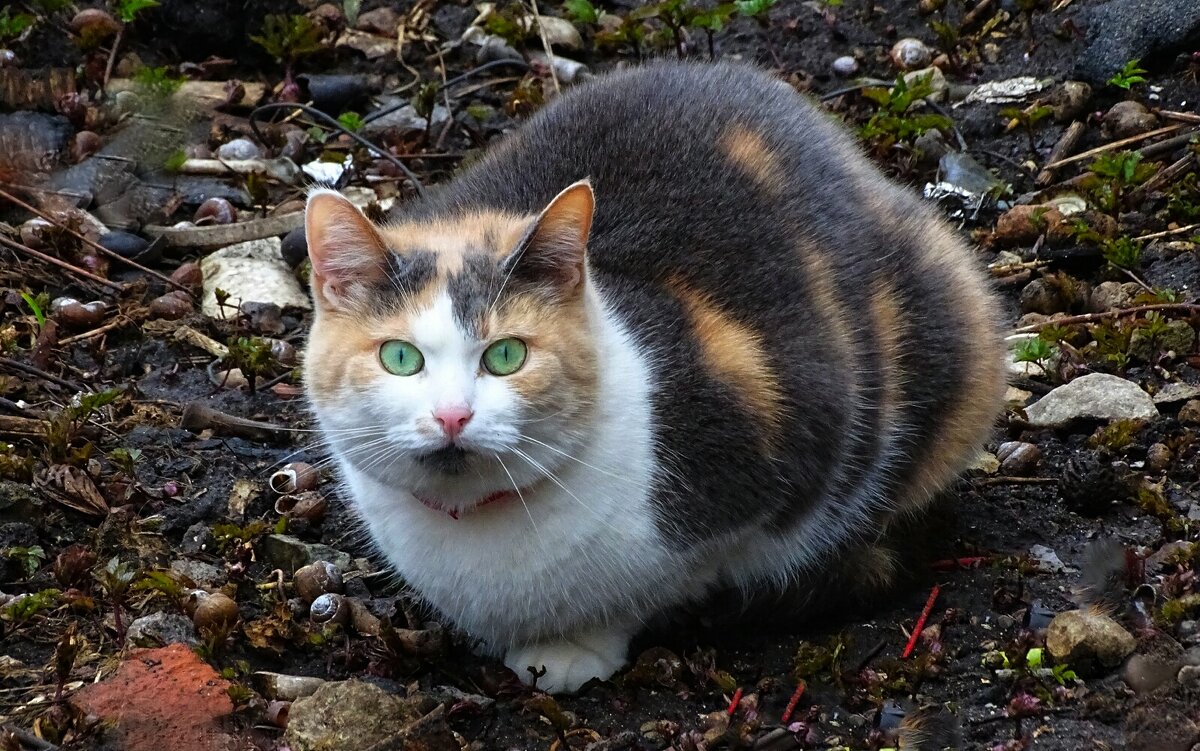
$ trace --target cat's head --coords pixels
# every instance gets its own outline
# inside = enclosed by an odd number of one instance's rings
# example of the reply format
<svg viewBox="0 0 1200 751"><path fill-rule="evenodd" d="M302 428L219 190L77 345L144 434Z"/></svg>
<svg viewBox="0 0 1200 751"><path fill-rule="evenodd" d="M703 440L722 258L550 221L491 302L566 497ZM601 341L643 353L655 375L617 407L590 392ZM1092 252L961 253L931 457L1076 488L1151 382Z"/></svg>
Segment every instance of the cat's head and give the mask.
<svg viewBox="0 0 1200 751"><path fill-rule="evenodd" d="M594 204L591 186L584 180L565 189L537 215L519 216L487 211L443 217L438 220L375 226L348 200L333 191L315 191L307 200L306 227L316 313L304 360L307 393L333 450L362 473L450 510L462 510L495 493L532 487L557 470L581 439L596 396L598 355L593 338L585 255Z"/></svg>

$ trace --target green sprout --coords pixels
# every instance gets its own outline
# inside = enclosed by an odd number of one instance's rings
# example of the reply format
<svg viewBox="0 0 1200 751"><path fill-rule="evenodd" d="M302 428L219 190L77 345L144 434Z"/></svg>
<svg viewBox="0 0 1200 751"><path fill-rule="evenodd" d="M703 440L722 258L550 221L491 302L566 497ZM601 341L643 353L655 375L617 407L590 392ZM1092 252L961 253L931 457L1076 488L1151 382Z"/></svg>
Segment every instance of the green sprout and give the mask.
<svg viewBox="0 0 1200 751"><path fill-rule="evenodd" d="M45 293L40 294L36 297L27 292L21 291L19 294L34 316L38 323L39 329L45 326L47 319L44 310L46 299Z"/></svg>
<svg viewBox="0 0 1200 751"><path fill-rule="evenodd" d="M878 109L860 130L860 135L865 139L873 142L882 151L889 149L898 142L910 140L930 130L949 131L953 125L950 119L940 114L931 113L909 114L909 109L933 93L932 73L914 79L911 84L903 76L899 76L891 88L875 87L863 89L862 95L877 105Z"/></svg>
<svg viewBox="0 0 1200 751"><path fill-rule="evenodd" d="M1133 85L1144 83L1146 79L1142 76L1149 71L1140 67L1140 59L1134 59L1127 62L1122 69L1107 81L1109 85L1129 91Z"/></svg>
<svg viewBox="0 0 1200 751"><path fill-rule="evenodd" d="M1141 252L1141 247L1129 238L1125 236L1104 241L1101 248L1104 259L1113 266L1125 269L1131 269L1136 268L1140 260Z"/></svg>
<svg viewBox="0 0 1200 751"><path fill-rule="evenodd" d="M5 557L17 563L26 578L32 577L40 567L46 556L42 546L30 546L28 547L10 547L5 552Z"/></svg>
<svg viewBox="0 0 1200 751"><path fill-rule="evenodd" d="M20 13L10 16L10 9L6 6L0 13L0 43L17 39L35 23L36 19L32 14Z"/></svg>
<svg viewBox="0 0 1200 751"><path fill-rule="evenodd" d="M1045 367L1045 363L1057 353L1058 348L1039 336L1018 341L1014 347L1013 354L1015 362L1029 362Z"/></svg>
<svg viewBox="0 0 1200 751"><path fill-rule="evenodd" d="M155 0L117 0L114 7L114 11L119 19L126 24L132 23L142 11L153 7L157 7L161 4Z"/></svg>
<svg viewBox="0 0 1200 751"><path fill-rule="evenodd" d="M600 17L601 13L589 0L567 0L563 4L563 8L570 20L576 23L593 24L598 22Z"/></svg>
<svg viewBox="0 0 1200 751"><path fill-rule="evenodd" d="M344 129L352 133L356 133L362 129L364 125L363 118L357 113L351 111L347 111L338 116L337 121Z"/></svg>

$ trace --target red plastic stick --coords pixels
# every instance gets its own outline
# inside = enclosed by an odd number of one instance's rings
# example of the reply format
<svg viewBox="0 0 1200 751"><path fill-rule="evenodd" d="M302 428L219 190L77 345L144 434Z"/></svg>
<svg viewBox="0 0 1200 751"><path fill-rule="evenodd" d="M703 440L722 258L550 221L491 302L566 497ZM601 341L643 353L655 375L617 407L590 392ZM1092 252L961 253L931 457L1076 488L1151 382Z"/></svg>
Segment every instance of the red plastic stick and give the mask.
<svg viewBox="0 0 1200 751"><path fill-rule="evenodd" d="M740 703L743 693L743 689L739 687L736 690L734 694L727 710L728 714L731 716L735 713Z"/></svg>
<svg viewBox="0 0 1200 751"><path fill-rule="evenodd" d="M966 569L978 567L993 560L993 556L974 556L970 557L955 558L936 561L931 564L931 568L936 571L951 571L959 569Z"/></svg>
<svg viewBox="0 0 1200 751"><path fill-rule="evenodd" d="M781 723L787 726L801 697L806 689L806 685L804 681L800 681L797 686L786 707L781 717Z"/></svg>
<svg viewBox="0 0 1200 751"><path fill-rule="evenodd" d="M918 619L907 644L902 654L902 659L908 659L911 655L920 636L940 591L940 586L935 584L925 605Z"/></svg>

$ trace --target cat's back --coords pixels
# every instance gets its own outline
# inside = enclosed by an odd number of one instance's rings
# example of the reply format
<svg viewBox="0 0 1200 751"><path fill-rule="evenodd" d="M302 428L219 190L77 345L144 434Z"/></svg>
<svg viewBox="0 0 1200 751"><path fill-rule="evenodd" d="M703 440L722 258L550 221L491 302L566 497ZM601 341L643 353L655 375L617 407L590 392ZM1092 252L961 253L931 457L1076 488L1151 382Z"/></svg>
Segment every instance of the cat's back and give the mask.
<svg viewBox="0 0 1200 751"><path fill-rule="evenodd" d="M919 504L961 470L998 410L1003 380L995 304L967 248L934 212L871 165L841 126L783 82L744 66L658 62L607 76L564 95L535 116L427 202L410 210L413 218L484 207L532 214L574 181L590 177L597 198L587 262L603 296L654 364L656 444L668 477L655 492L664 530L681 543L766 520L782 534L807 518L824 542L875 530L863 521L890 510Z"/></svg>

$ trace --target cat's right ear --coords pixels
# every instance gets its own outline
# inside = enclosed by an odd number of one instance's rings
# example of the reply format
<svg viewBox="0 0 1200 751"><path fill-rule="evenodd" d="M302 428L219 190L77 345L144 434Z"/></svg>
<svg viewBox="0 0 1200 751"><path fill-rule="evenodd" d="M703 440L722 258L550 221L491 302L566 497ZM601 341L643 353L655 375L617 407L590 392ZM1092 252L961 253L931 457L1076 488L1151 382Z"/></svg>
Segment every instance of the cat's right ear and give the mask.
<svg viewBox="0 0 1200 751"><path fill-rule="evenodd" d="M306 207L305 230L309 257L313 268L312 288L318 303L327 309L344 310L349 306L357 287L381 281L385 275L387 247L374 226L355 205L335 191L322 189L309 194Z"/></svg>

